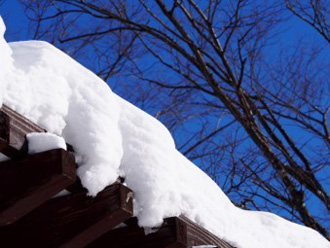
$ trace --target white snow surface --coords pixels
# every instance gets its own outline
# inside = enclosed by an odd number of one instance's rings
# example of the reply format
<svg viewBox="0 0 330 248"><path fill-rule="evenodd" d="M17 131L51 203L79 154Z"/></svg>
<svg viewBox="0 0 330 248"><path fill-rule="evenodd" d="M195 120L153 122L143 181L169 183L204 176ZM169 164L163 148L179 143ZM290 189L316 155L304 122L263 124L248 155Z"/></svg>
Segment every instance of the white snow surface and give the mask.
<svg viewBox="0 0 330 248"><path fill-rule="evenodd" d="M31 133L27 134L28 148L28 152L29 154L33 154L42 152L54 149L56 149L60 148L66 150L66 145L65 140L61 137L55 134L49 133L39 133L33 132L35 133Z"/></svg>
<svg viewBox="0 0 330 248"><path fill-rule="evenodd" d="M134 192L134 213L138 218L140 225L147 228L159 226L166 217L184 215L223 239L240 248L309 248L313 247L330 248L330 243L314 230L290 222L271 213L242 210L234 206L222 191L209 177L177 151L173 140L167 129L155 119L113 93L103 81L65 54L46 42L36 41L15 42L8 45L3 37L5 27L0 16L0 104L5 104L49 131L64 138L66 142L72 145L79 160L78 176L93 197L106 186L113 183L119 175L124 177L126 183Z"/></svg>

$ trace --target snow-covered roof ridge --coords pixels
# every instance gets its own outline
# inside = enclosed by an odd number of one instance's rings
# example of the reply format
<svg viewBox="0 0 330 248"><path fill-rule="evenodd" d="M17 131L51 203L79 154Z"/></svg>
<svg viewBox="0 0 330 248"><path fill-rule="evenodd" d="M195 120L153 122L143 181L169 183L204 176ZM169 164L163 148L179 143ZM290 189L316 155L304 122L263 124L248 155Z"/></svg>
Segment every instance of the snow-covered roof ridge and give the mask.
<svg viewBox="0 0 330 248"><path fill-rule="evenodd" d="M203 172L175 149L174 141L168 131L160 122L115 94L102 80L68 56L48 43L37 41L18 42L7 44L3 38L4 26L0 19L0 65L9 65L0 68L0 105L4 103L50 132L63 137L65 141L74 147L76 158L79 163L78 176L91 195L95 195L105 187L114 182L118 176L125 177L125 182L134 192L135 215L142 227L153 227L161 224L163 219L167 217L183 215L196 222L216 235L241 248L256 248L260 247L275 248L308 248L312 247L330 248L330 243L314 230L290 222L270 213L247 211L236 208L218 186Z"/></svg>

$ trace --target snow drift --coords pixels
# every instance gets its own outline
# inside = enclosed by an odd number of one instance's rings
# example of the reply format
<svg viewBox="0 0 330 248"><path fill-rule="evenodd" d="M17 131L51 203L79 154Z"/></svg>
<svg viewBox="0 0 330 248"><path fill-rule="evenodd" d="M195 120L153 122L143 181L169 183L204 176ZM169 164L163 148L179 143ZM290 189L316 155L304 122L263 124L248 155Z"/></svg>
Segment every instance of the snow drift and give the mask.
<svg viewBox="0 0 330 248"><path fill-rule="evenodd" d="M314 230L292 223L273 214L262 212L246 211L236 208L218 186L205 174L176 150L173 140L167 129L155 119L113 93L103 81L65 54L46 42L36 41L18 42L7 44L3 37L5 27L0 17L0 105L5 104L38 124L50 132L62 137L73 146L79 167L78 175L91 195L95 195L105 187L115 181L118 176L125 177L125 182L134 192L135 213L142 227L154 227L160 225L165 217L184 215L223 239L238 247L247 248L265 247L270 248L308 248L312 247L329 248L330 243ZM54 144L64 144L58 138ZM31 148L35 153L39 143ZM35 134L31 136L32 141L36 138Z"/></svg>

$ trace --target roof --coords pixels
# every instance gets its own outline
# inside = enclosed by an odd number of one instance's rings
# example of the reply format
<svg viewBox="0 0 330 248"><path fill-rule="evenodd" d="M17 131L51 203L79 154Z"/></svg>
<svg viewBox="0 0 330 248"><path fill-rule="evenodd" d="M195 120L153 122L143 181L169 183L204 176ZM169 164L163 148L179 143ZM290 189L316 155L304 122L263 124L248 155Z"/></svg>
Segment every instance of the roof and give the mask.
<svg viewBox="0 0 330 248"><path fill-rule="evenodd" d="M112 247L131 247L137 248L166 247L179 248L213 244L220 248L233 248L229 244L185 217L173 217L165 219L163 224L147 235L142 227L138 226L137 219L133 217L133 192L119 181L107 187L94 197L88 196L76 175L76 165L72 150L55 149L31 155L27 154L26 134L33 132L46 132L42 128L17 113L4 105L0 112L0 151L11 159L0 163L0 236L1 244L13 247L82 247L103 247L108 244ZM64 190L68 190L69 194L63 195L57 195Z"/></svg>

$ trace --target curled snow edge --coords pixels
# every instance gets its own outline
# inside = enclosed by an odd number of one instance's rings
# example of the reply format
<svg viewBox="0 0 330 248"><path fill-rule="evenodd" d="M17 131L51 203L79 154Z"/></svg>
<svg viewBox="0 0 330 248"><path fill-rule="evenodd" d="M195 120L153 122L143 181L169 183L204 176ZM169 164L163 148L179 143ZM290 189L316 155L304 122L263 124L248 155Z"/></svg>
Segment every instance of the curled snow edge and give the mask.
<svg viewBox="0 0 330 248"><path fill-rule="evenodd" d="M329 242L314 230L290 222L273 214L263 212L245 211L235 207L218 186L204 173L176 150L174 142L169 132L160 122L113 93L101 79L62 52L46 42L34 41L7 43L3 37L5 26L0 17L0 106L4 103L50 132L62 137L74 148L76 157L79 162L78 175L90 194L94 196L105 187L115 182L118 176L124 177L126 183L134 192L134 213L138 218L140 225L147 228L159 226L166 217L184 215L218 236L241 248L256 248L260 247L277 248L308 248L312 247L330 248ZM55 145L63 145L63 141L55 138ZM35 145L35 150L40 149L40 144L36 141ZM32 140L39 138L32 135Z"/></svg>

